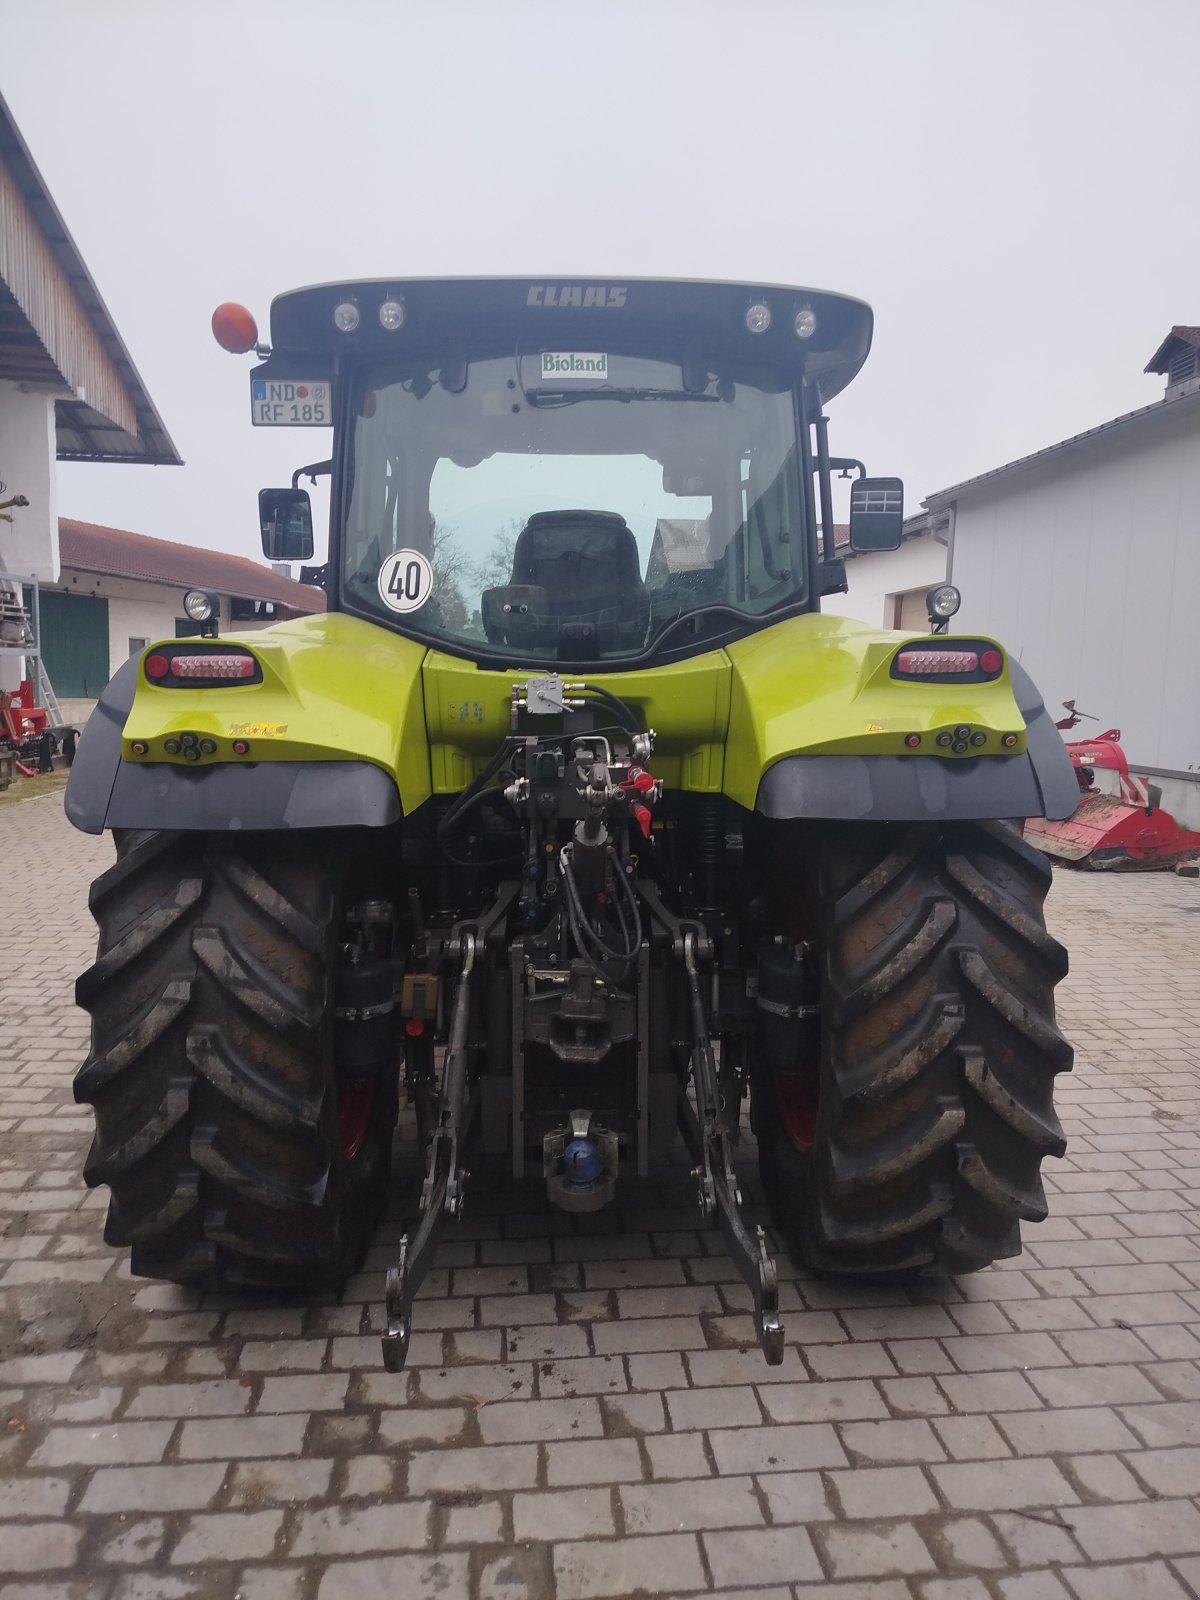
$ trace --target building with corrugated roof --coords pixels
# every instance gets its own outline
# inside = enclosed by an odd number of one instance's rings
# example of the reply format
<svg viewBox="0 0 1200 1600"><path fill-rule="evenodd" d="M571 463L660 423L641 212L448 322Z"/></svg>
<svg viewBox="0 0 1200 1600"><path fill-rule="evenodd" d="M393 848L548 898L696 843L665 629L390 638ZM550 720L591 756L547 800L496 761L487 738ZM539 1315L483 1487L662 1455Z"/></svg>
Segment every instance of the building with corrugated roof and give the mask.
<svg viewBox="0 0 1200 1600"><path fill-rule="evenodd" d="M203 589L220 598L219 629L241 631L325 609L325 593L246 557L202 549L136 533L64 518L59 520L60 575L55 583L41 586L42 653L66 719L79 723L90 711L103 686L122 663L158 639L195 635L200 628L185 617L182 602L187 589Z"/></svg>
<svg viewBox="0 0 1200 1600"><path fill-rule="evenodd" d="M55 462L60 460L178 465L181 459L4 101L0 96L0 573L45 583L58 580L60 563ZM21 616L27 598L21 586L0 578L0 596L7 624L0 632L0 690L13 689L26 673L34 677L33 634Z"/></svg>
<svg viewBox="0 0 1200 1600"><path fill-rule="evenodd" d="M1167 379L1161 399L927 497L926 509L949 520L951 557L948 576L964 595L955 631L994 636L1020 657L1051 709L1070 697L1103 728L1119 726L1131 765L1161 784L1165 804L1192 827L1200 826L1200 632L1200 327L1176 325L1144 369Z"/></svg>

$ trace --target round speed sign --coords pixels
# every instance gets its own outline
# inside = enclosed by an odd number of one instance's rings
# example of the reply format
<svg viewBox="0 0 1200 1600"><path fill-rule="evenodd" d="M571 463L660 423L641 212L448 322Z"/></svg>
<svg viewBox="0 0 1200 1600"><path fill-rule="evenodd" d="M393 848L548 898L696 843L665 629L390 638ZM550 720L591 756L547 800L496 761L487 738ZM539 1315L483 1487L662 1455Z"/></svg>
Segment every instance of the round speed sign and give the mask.
<svg viewBox="0 0 1200 1600"><path fill-rule="evenodd" d="M402 614L414 611L425 605L430 596L433 583L433 571L429 559L417 549L405 548L392 553L384 561L378 574L378 591L383 602L391 611Z"/></svg>

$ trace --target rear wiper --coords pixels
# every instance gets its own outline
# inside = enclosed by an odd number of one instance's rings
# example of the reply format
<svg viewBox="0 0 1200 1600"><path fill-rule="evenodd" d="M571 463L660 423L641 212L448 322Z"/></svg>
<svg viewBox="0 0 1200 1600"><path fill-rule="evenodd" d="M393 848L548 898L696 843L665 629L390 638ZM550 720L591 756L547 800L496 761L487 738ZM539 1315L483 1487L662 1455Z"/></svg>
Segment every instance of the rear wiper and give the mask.
<svg viewBox="0 0 1200 1600"><path fill-rule="evenodd" d="M678 389L652 388L615 388L563 389L542 386L525 390L525 398L530 405L536 407L555 407L593 400L606 400L626 403L642 401L693 401L721 403L721 396Z"/></svg>

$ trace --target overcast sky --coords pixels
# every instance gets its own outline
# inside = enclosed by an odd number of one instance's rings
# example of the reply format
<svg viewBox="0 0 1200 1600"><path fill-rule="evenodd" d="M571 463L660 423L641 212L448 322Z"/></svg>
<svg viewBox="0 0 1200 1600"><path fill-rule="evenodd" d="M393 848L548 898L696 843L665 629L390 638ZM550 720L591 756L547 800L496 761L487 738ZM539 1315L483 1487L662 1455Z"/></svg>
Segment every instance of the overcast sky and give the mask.
<svg viewBox="0 0 1200 1600"><path fill-rule="evenodd" d="M906 480L909 510L930 492L1159 398L1163 382L1141 371L1172 323L1200 323L1200 206L1196 205L1198 0L654 0L360 0L170 4L160 0L0 0L0 87L186 465L182 468L63 466L60 513L245 554L257 554L255 491L326 452L328 435L250 429L247 358L229 357L211 341L209 314L225 298L248 303L264 328L274 293L340 277L476 274L726 277L819 286L865 297L877 312L875 349L859 379L831 408L833 448Z"/></svg>

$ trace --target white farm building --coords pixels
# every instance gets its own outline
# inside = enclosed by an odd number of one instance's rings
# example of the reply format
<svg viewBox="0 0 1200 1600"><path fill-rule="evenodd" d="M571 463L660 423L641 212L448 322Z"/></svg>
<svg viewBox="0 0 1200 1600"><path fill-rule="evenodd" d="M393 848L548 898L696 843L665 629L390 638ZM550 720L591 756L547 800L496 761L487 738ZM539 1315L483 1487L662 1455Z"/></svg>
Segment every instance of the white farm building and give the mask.
<svg viewBox="0 0 1200 1600"><path fill-rule="evenodd" d="M1116 725L1133 769L1163 781L1164 803L1194 820L1200 805L1200 466L1200 327L1176 326L1145 369L1168 378L1161 399L1051 447L930 495L925 506L948 523L950 558L948 577L963 593L955 630L994 636L1019 656L1052 710L1068 697L1097 718L1074 736Z"/></svg>

